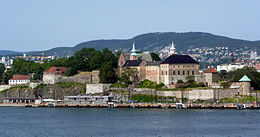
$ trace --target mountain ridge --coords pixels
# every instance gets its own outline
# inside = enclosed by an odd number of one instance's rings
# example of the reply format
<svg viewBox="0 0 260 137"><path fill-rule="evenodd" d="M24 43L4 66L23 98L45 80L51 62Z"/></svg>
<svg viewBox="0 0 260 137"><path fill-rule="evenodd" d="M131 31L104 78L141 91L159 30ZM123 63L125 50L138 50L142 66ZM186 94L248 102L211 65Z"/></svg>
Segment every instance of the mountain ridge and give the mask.
<svg viewBox="0 0 260 137"><path fill-rule="evenodd" d="M199 48L204 47L213 48L219 46L223 46L228 47L232 50L245 47L246 46L250 48L255 48L260 49L260 40L253 41L231 38L225 36L215 35L210 33L204 32L154 32L152 33L147 33L143 34L127 39L105 39L93 40L79 43L73 47L57 47L47 50L43 51L39 51L27 52L29 54L36 54L40 55L41 53L45 53L45 55L67 56L71 56L75 52L83 48L95 48L96 50L100 50L104 48L108 48L111 50L118 50L129 51L132 47L132 43L135 42L137 49L143 51L151 51L155 52L169 45L173 40L177 50L181 51L186 50L189 48ZM1 56L1 49L0 54Z"/></svg>

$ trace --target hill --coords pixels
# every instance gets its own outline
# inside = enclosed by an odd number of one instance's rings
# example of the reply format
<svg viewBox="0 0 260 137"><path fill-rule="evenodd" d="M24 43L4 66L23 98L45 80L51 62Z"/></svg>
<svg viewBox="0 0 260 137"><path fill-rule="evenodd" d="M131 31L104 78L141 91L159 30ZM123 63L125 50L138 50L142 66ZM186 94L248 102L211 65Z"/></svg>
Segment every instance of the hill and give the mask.
<svg viewBox="0 0 260 137"><path fill-rule="evenodd" d="M0 50L0 56L11 55L22 54L22 53L14 51L8 50Z"/></svg>
<svg viewBox="0 0 260 137"><path fill-rule="evenodd" d="M221 36L216 35L208 33L198 32L188 32L182 33L168 32L163 33L150 33L139 35L130 39L116 40L117 39L109 40L98 40L83 42L79 44L74 47L59 47L44 51L32 52L28 53L35 54L39 54L43 52L47 55L53 55L62 56L73 55L73 53L83 48L94 48L100 50L104 48L108 48L111 50L123 50L130 51L133 42L135 42L137 49L143 51L157 51L169 45L173 40L177 50L182 51L186 50L189 48L195 48L195 47L199 48L204 47L213 48L219 46L223 46L227 47L231 50L247 47L254 49L260 49L260 41L252 41L237 39Z"/></svg>

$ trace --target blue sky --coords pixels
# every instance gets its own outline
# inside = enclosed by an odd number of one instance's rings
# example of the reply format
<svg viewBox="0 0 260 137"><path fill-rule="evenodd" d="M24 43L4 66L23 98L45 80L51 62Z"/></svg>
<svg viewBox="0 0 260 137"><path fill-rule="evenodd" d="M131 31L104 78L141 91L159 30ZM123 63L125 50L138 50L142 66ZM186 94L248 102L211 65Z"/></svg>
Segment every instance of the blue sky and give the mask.
<svg viewBox="0 0 260 137"><path fill-rule="evenodd" d="M239 39L252 40L260 40L260 15L259 0L193 0L41 0L0 0L0 50L32 51L37 50L44 50L62 46L74 46L79 43L90 40L103 39L128 39L140 34L151 32L187 32L194 31L207 32Z"/></svg>

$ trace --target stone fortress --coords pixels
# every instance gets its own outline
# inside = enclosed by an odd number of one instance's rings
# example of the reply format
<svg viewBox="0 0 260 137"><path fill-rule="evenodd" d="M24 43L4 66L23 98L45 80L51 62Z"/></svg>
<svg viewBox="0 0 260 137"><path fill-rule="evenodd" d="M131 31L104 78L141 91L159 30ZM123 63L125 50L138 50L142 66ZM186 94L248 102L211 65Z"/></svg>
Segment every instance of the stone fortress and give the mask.
<svg viewBox="0 0 260 137"><path fill-rule="evenodd" d="M153 81L159 84L159 83L163 83L167 86L174 84L176 84L178 80L182 80L183 82L187 82L186 77L190 75L198 75L199 73L199 63L193 59L193 58L188 55L178 55L174 46L174 43L172 42L168 57L163 61L153 61L151 56L150 53L137 53L135 49L135 45L133 42L133 47L131 51L131 54L124 53L122 52L119 58L118 63L119 69L119 74L121 74L124 67L134 68L137 70L140 81L142 81L146 79Z"/></svg>

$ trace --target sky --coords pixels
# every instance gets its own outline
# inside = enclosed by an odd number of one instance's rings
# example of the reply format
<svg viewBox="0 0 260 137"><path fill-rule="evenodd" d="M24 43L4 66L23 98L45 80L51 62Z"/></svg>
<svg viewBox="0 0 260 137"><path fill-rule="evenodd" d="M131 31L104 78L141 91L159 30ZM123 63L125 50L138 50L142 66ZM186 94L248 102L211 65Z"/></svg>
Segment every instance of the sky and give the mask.
<svg viewBox="0 0 260 137"><path fill-rule="evenodd" d="M85 41L101 39L128 39L141 34L153 32L207 32L218 35L234 38L254 41L255 40L260 40L260 20L259 16L260 10L260 0L178 0L40 0L0 0L0 50L31 51L37 51L50 49L56 47L71 47Z"/></svg>

